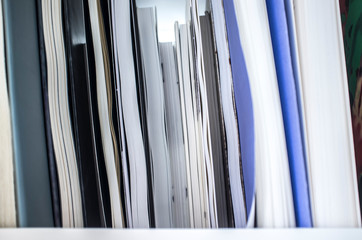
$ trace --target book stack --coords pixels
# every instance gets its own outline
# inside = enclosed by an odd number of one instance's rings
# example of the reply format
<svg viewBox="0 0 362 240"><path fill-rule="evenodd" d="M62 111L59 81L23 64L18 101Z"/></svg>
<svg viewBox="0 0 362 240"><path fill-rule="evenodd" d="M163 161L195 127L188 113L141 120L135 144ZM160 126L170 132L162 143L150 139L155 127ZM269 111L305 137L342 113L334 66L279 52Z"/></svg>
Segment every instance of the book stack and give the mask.
<svg viewBox="0 0 362 240"><path fill-rule="evenodd" d="M157 7L141 7L137 0L0 0L0 159L0 227L51 227L168 228L323 227L361 227L361 218L358 179L361 183L361 124L362 52L361 29L362 6L359 1L265 0L207 0L203 11L198 0L181 0L185 7L185 21L168 22L173 26L167 33L175 39L171 42L159 41Z"/></svg>

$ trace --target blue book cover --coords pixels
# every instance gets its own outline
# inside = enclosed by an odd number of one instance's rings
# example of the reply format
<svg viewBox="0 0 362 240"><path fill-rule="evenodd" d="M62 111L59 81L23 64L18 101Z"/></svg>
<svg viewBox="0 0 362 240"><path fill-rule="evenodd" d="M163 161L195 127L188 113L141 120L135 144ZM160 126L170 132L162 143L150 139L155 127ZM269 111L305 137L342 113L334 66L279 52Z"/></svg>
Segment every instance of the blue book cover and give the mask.
<svg viewBox="0 0 362 240"><path fill-rule="evenodd" d="M266 0L267 9L273 48L276 69L278 81L280 98L282 107L283 118L288 154L289 163L292 186L296 222L298 227L312 227L312 222L309 195L306 165L303 142L302 124L300 115L301 113L298 103L299 99L298 94L299 90L296 81L295 76L297 76L295 62L293 66L291 47L295 48L291 44L288 26L286 6L285 4L289 2L288 0Z"/></svg>
<svg viewBox="0 0 362 240"><path fill-rule="evenodd" d="M252 99L250 85L244 57L241 44L236 16L234 7L233 0L224 0L224 6L226 25L229 47L230 56L234 90L234 95L238 122L240 147L242 162L242 169L244 184L247 214L247 219L249 220L250 215L255 196L255 170L254 127L254 119Z"/></svg>

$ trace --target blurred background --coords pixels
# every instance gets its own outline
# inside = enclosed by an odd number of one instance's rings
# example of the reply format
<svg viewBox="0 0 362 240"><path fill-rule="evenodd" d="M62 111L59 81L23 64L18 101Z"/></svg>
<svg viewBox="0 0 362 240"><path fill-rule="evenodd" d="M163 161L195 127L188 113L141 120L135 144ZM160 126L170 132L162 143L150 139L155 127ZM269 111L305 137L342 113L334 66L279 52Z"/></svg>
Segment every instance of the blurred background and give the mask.
<svg viewBox="0 0 362 240"><path fill-rule="evenodd" d="M151 7L155 6L157 10L158 32L158 37L160 42L173 42L175 38L174 37L174 24L176 20L181 24L185 23L186 2L189 0L136 0L137 6L140 7ZM206 0L198 0L199 8L199 14L202 14L205 10Z"/></svg>

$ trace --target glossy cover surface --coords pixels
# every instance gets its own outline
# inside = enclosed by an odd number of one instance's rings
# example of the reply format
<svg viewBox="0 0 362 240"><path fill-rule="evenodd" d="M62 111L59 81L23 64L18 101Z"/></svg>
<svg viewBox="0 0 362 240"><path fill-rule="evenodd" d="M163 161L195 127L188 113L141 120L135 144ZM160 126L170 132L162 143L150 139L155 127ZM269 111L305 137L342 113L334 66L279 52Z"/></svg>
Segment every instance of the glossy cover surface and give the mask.
<svg viewBox="0 0 362 240"><path fill-rule="evenodd" d="M16 186L18 217L19 227L54 227L48 160L47 155L41 82L38 34L37 16L36 9L36 0L3 0L6 48L7 68L9 83L10 101L12 117L16 181Z"/></svg>
<svg viewBox="0 0 362 240"><path fill-rule="evenodd" d="M288 154L290 173L292 186L296 223L298 227L312 227L312 222L307 175L306 163L304 155L302 136L302 125L299 114L298 105L296 82L293 73L293 68L291 56L291 49L288 34L288 29L285 5L284 0L266 0L270 28L276 69L278 81L280 98L282 107L284 127Z"/></svg>

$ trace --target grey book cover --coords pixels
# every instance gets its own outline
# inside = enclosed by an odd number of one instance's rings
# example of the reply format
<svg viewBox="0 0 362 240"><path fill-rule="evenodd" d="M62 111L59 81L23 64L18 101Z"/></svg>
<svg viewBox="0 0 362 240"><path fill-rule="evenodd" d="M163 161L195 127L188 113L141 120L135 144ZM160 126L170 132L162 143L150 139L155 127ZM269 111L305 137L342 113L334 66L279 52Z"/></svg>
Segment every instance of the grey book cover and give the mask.
<svg viewBox="0 0 362 240"><path fill-rule="evenodd" d="M208 97L210 119L211 139L214 170L218 217L218 226L222 228L233 226L233 217L231 199L230 186L228 173L226 140L220 95L220 87L218 67L215 44L214 41L214 34L211 16L209 12L205 12L205 15L200 16L200 23L202 38L204 62L205 66L205 79Z"/></svg>
<svg viewBox="0 0 362 240"><path fill-rule="evenodd" d="M54 226L49 173L46 144L41 84L40 65L37 21L36 0L3 0L6 49L7 72L9 83L10 104L11 108L15 167L16 195L17 201L18 223L19 227L50 227Z"/></svg>

